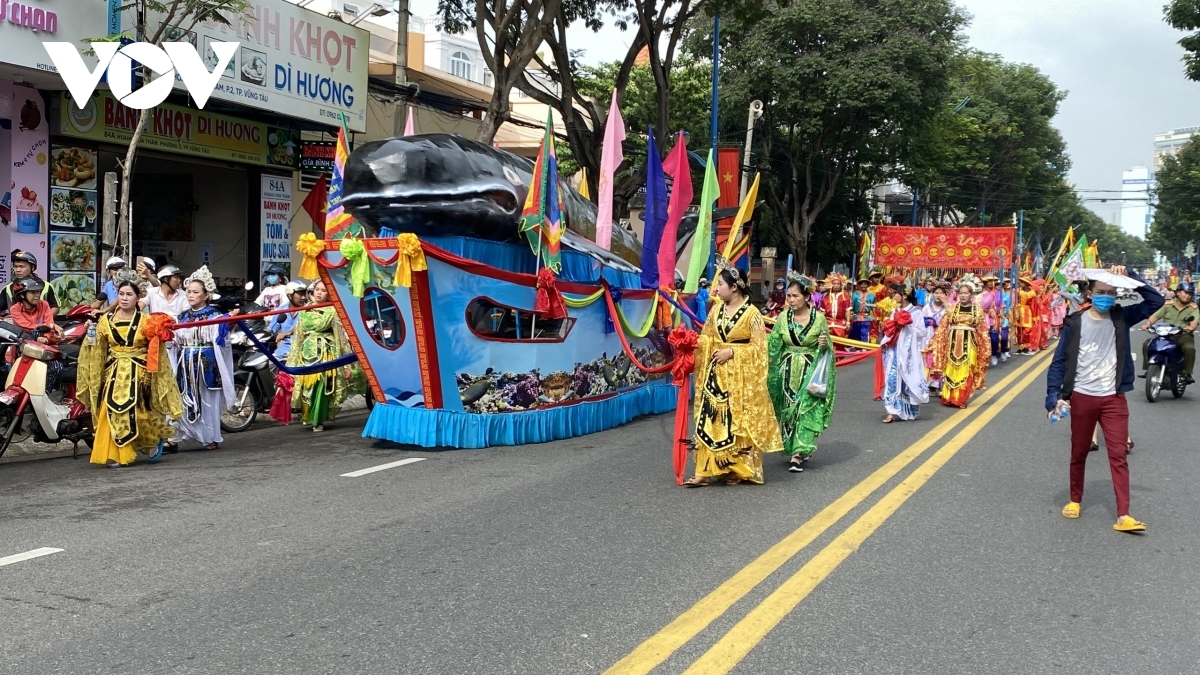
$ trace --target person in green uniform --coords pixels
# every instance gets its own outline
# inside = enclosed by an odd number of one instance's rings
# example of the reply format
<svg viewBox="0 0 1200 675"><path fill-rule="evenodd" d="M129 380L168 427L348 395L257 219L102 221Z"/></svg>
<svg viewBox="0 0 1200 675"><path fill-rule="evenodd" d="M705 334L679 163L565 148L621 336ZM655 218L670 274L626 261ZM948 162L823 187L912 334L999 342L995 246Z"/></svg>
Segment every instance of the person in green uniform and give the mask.
<svg viewBox="0 0 1200 675"><path fill-rule="evenodd" d="M1184 280L1177 285L1172 301L1159 309L1144 323L1143 329L1160 321L1182 328L1182 332L1174 338L1184 357L1184 369L1188 384L1194 383L1193 375L1195 360L1195 332L1200 322L1200 309L1194 301L1194 285ZM1147 361L1147 350L1149 342L1143 344L1143 366Z"/></svg>

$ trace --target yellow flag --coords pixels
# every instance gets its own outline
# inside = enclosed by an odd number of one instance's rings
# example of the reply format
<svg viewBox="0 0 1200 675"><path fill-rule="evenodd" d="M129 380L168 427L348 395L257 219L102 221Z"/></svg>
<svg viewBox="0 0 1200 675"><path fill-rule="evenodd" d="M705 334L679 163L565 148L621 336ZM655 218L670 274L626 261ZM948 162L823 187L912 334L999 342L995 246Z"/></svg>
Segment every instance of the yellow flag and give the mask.
<svg viewBox="0 0 1200 675"><path fill-rule="evenodd" d="M731 255L740 235L740 231L744 223L751 219L753 213L761 176L756 173L755 178L740 207L728 236L722 256L728 260Z"/></svg>
<svg viewBox="0 0 1200 675"><path fill-rule="evenodd" d="M586 168L582 168L581 171L581 179L578 191L581 196L587 200L591 201L590 191L587 179Z"/></svg>

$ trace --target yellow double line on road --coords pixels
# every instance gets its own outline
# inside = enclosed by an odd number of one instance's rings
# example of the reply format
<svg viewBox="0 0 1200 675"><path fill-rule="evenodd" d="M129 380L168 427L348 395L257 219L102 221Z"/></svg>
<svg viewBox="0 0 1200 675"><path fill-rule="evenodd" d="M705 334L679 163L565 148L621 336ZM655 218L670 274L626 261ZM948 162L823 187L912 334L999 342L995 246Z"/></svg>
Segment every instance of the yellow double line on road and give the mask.
<svg viewBox="0 0 1200 675"><path fill-rule="evenodd" d="M685 672L690 674L727 673L783 618L963 446L1040 375L1040 367L1051 355L1047 353L1035 356L974 400L971 409L959 410L718 587L606 671L606 675L643 675L650 672L779 568L877 490L1013 382L1026 375L993 406L984 411L922 465L753 610Z"/></svg>

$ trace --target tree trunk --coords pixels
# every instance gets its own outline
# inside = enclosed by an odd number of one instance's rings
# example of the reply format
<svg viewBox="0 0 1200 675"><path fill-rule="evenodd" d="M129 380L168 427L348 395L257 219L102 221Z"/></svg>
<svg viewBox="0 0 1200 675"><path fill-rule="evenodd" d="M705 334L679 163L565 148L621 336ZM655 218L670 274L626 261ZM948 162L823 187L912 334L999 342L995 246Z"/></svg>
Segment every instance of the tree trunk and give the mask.
<svg viewBox="0 0 1200 675"><path fill-rule="evenodd" d="M154 107L140 111L138 122L130 139L122 169L121 192L118 223L116 237L117 242L121 241L122 236L127 236L125 254L129 261L130 267L133 267L132 254L132 236L130 228L129 216L130 196L135 157L142 137L154 112ZM114 254L117 252L114 246Z"/></svg>

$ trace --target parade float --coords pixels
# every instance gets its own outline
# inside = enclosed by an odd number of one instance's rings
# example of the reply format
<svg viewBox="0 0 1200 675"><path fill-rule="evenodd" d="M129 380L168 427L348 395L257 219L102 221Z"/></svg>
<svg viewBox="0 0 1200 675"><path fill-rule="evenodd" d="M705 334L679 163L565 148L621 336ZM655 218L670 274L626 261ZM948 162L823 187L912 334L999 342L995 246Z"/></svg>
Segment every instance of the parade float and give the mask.
<svg viewBox="0 0 1200 675"><path fill-rule="evenodd" d="M610 251L593 244L596 208L553 174L553 156L535 162L456 136L433 134L363 144L344 157L344 175L333 176L324 239L307 234L298 245L306 260L300 276L323 278L377 402L363 431L366 437L427 447L477 448L550 441L610 429L640 416L676 410L680 394L667 375L676 361L669 330L680 321L679 298L642 287L638 265L642 246L630 232L614 227ZM545 246L531 246L521 225L523 205L536 200L550 205L541 234ZM551 221L561 217L555 241L549 241Z"/></svg>

